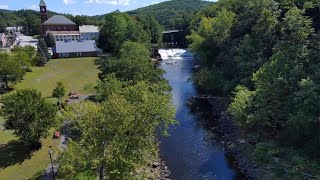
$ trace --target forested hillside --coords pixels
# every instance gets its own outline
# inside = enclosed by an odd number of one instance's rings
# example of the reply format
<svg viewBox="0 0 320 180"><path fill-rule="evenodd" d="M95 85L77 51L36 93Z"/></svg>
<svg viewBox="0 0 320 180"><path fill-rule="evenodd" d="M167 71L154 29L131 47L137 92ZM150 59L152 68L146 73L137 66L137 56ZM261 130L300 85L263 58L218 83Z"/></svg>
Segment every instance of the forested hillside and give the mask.
<svg viewBox="0 0 320 180"><path fill-rule="evenodd" d="M200 88L210 93L226 95L232 95L233 99L229 109L235 121L252 143L245 146L246 151L253 155L260 164L267 169L266 176L272 177L293 179L302 178L319 178L320 172L320 108L320 36L319 32L320 12L319 2L312 0L284 0L280 1L260 0L221 0L201 13L192 21L193 33L188 38L192 44L190 46L200 60L202 68L193 78Z"/></svg>
<svg viewBox="0 0 320 180"><path fill-rule="evenodd" d="M165 29L185 29L188 24L189 21L193 14L198 11L202 8L207 6L213 2L204 1L200 0L170 0L172 1L168 1L157 4L142 8L132 11L129 12L129 14L148 14L153 16L163 25Z"/></svg>

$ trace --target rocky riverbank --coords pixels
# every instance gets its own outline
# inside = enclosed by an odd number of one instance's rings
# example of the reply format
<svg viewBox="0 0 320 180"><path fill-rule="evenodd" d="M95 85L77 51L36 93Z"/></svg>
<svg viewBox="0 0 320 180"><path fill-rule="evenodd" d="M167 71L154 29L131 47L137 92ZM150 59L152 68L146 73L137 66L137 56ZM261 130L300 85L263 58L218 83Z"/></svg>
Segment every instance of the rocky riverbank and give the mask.
<svg viewBox="0 0 320 180"><path fill-rule="evenodd" d="M251 159L246 153L241 151L241 147L247 143L254 143L242 138L238 127L234 123L227 111L229 103L227 99L219 98L213 98L207 99L211 106L211 113L215 121L215 126L211 128L214 132L220 134L220 142L226 151L228 155L233 159L234 163L245 177L249 179L258 179L263 176L258 172L262 172L258 169L260 169L254 160Z"/></svg>
<svg viewBox="0 0 320 180"><path fill-rule="evenodd" d="M171 180L170 176L171 174L170 170L169 169L166 165L162 158L161 157L156 161L149 165L150 171L150 172L152 176L147 179L154 180L154 179L161 180Z"/></svg>

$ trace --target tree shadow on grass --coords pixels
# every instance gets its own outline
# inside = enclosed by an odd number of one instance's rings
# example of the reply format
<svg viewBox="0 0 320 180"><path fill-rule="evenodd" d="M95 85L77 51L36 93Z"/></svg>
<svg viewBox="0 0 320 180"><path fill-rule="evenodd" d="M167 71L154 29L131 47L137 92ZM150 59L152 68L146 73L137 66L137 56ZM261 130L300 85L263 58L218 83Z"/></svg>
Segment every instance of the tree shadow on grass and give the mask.
<svg viewBox="0 0 320 180"><path fill-rule="evenodd" d="M2 88L1 85L1 80L0 82L0 95L3 94L9 93L13 91L15 89L13 88Z"/></svg>
<svg viewBox="0 0 320 180"><path fill-rule="evenodd" d="M33 152L38 151L40 148L41 150L41 144L38 144L30 148L30 146L27 146L20 141L10 141L10 142L6 144L0 145L0 170L12 165L19 164L17 163L21 164L24 160L32 158L31 157Z"/></svg>
<svg viewBox="0 0 320 180"><path fill-rule="evenodd" d="M43 177L44 171L40 171L35 174L30 178L27 180L41 180L42 175Z"/></svg>

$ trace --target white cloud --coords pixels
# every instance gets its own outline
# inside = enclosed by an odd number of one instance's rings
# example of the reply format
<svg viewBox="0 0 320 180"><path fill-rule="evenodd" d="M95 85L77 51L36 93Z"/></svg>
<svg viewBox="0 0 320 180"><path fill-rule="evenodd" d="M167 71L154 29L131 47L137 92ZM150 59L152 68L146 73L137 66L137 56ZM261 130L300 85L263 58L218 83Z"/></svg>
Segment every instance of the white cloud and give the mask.
<svg viewBox="0 0 320 180"><path fill-rule="evenodd" d="M68 5L71 4L75 4L77 2L74 0L63 0L64 4Z"/></svg>
<svg viewBox="0 0 320 180"><path fill-rule="evenodd" d="M27 8L33 10L38 10L38 6L34 4L32 4L32 5Z"/></svg>
<svg viewBox="0 0 320 180"><path fill-rule="evenodd" d="M7 5L1 5L0 3L0 9L9 9L9 6Z"/></svg>
<svg viewBox="0 0 320 180"><path fill-rule="evenodd" d="M93 4L91 3L104 4L119 5L125 6L130 5L131 0L87 0L86 3L88 3Z"/></svg>

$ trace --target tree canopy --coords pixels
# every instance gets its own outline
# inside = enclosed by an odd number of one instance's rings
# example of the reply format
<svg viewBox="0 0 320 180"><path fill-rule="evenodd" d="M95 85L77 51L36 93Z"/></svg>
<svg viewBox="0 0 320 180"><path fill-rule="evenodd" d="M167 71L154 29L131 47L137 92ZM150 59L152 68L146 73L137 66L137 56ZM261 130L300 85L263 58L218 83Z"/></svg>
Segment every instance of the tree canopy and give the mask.
<svg viewBox="0 0 320 180"><path fill-rule="evenodd" d="M22 66L19 56L9 53L0 53L0 80L4 83L1 85L5 88L9 88L9 83L15 83L21 80L23 76L24 76L26 72L24 68ZM18 55L22 55L24 54L20 54ZM26 64L29 62L25 62Z"/></svg>
<svg viewBox="0 0 320 180"><path fill-rule="evenodd" d="M57 110L55 106L51 103L47 102L45 98L41 97L41 93L35 90L24 89L26 90L18 90L11 94L6 95L1 99L1 103L3 104L1 112L6 121L4 125L7 130L13 130L14 134L18 136L25 144L31 145L37 142L42 138L47 136L50 127L55 124L55 117Z"/></svg>
<svg viewBox="0 0 320 180"><path fill-rule="evenodd" d="M100 39L98 44L102 48L107 51L118 52L122 45L125 41L129 41L141 43L151 43L152 38L157 44L161 36L161 31L155 28L160 28L156 21L152 18L145 18L143 22L142 17L138 20L126 13L114 12L113 13L107 14L105 18L105 21L102 27ZM156 25L153 27L149 26L151 25Z"/></svg>
<svg viewBox="0 0 320 180"><path fill-rule="evenodd" d="M65 96L66 91L64 86L62 82L58 82L55 89L54 89L52 93L52 97L57 98L60 104L60 102L61 98Z"/></svg>
<svg viewBox="0 0 320 180"><path fill-rule="evenodd" d="M295 147L304 153L295 152L295 155L310 162L313 157L319 160L320 156L318 149L320 148L319 137L319 122L320 112L318 107L320 95L319 66L319 4L313 0L299 1L270 1L266 0L248 1L220 0L212 6L199 14L192 22L193 33L188 37L191 43L190 47L199 58L203 68L194 75L195 82L208 92L228 95L234 91L233 98L229 111L243 131L251 135L258 144L255 147L257 152L263 149L274 151L281 151L274 144L281 147ZM298 176L300 170L306 167L292 159L292 164L298 164L299 168L290 167L292 171L292 177ZM269 156L264 153L265 158Z"/></svg>
<svg viewBox="0 0 320 180"><path fill-rule="evenodd" d="M189 21L190 19L189 18L193 16L193 14L200 10L201 9L213 3L212 2L199 0L172 0L170 1L163 2L131 11L130 10L129 14L136 15L143 15L145 14L150 15L156 18L165 29L180 29L184 30L188 28Z"/></svg>
<svg viewBox="0 0 320 180"><path fill-rule="evenodd" d="M153 161L157 158L158 150L158 145L156 137L156 132L161 132L166 136L169 125L175 124L173 107L170 94L168 93L169 85L163 80L162 73L157 70L152 63L147 48L142 44L131 42L125 42L121 47L117 55L111 59L102 59L102 72L100 76L101 81L98 83L96 97L99 104L90 102L71 105L63 115L63 119L67 119L72 124L77 135L69 145L66 153L62 156L59 174L63 177L72 178L85 175L94 177L96 173L100 178L115 179L144 179L149 176L145 170L149 163ZM77 156L81 153L81 157Z"/></svg>

